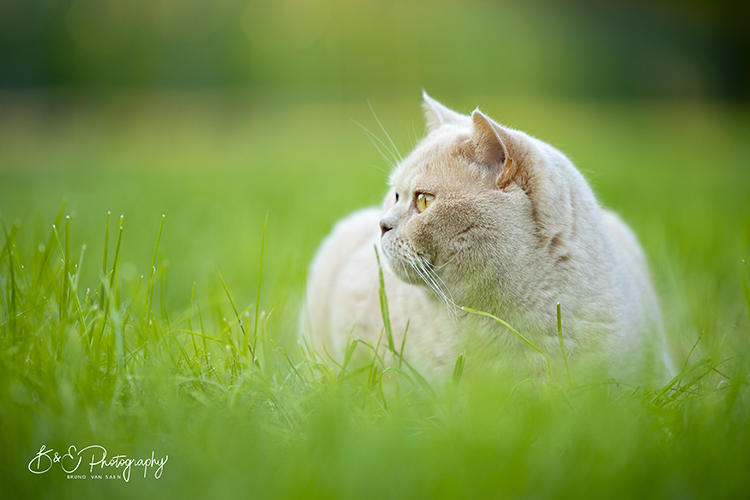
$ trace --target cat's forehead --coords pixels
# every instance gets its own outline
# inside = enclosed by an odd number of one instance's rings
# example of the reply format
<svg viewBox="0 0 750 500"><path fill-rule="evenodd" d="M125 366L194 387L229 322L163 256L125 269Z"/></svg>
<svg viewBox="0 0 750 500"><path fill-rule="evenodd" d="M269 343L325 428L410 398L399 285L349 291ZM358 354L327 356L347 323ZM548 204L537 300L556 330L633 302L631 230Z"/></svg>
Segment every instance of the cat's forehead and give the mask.
<svg viewBox="0 0 750 500"><path fill-rule="evenodd" d="M464 156L465 145L469 138L469 131L452 127L444 127L433 132L423 139L417 146L397 167L393 172L390 179L390 184L397 187L401 186L405 187L412 186L420 180L427 178L434 178L441 179L451 177L458 177L462 175L461 169L456 169L456 163Z"/></svg>

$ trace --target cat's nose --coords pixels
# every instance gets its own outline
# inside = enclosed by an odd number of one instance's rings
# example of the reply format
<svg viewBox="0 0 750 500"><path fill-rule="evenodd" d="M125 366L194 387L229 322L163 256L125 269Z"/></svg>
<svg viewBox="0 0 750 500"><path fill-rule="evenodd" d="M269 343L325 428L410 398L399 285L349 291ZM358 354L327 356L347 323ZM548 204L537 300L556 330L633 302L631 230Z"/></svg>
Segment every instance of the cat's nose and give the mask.
<svg viewBox="0 0 750 500"><path fill-rule="evenodd" d="M381 233L381 237L387 232L392 229L392 227L385 219L381 219L380 222Z"/></svg>

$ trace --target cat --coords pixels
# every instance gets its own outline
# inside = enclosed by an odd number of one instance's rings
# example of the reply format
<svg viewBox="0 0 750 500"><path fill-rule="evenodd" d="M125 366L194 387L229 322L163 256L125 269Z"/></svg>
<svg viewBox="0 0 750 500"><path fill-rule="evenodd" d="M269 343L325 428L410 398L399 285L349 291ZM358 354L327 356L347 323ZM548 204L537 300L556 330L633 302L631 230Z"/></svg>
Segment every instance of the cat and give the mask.
<svg viewBox="0 0 750 500"><path fill-rule="evenodd" d="M616 214L601 208L586 180L563 153L546 143L523 132L500 125L477 108L468 116L454 111L422 93L428 134L393 171L382 207L361 209L338 222L315 254L308 276L306 307L301 319L303 330L320 353L326 352L340 363L353 337L376 345L384 330L379 294L378 247L395 346L401 347L405 333L404 357L432 376L448 373L462 352L474 367L494 367L532 378L545 377L546 359L494 319L466 311L464 307L501 317L552 359L552 371L559 374L564 362L576 372L639 382L661 379L671 371L663 336L660 310L644 254L633 232ZM557 307L560 302L565 358L558 337Z"/></svg>

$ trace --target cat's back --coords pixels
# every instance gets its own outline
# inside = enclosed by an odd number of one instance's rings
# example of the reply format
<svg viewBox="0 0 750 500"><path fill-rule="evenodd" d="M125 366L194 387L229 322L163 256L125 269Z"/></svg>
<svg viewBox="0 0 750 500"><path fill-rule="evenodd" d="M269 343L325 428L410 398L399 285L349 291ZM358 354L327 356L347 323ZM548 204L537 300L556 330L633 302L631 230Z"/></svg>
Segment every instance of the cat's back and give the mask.
<svg viewBox="0 0 750 500"><path fill-rule="evenodd" d="M658 298L653 285L647 259L635 233L617 214L603 209L604 220L618 252L622 266L620 281L622 285L630 288L631 297L627 301L630 310L627 315L628 321L634 323L633 334L643 337L639 339L624 338L621 352L631 351L629 358L643 358L647 363L639 369L649 369L654 380L664 384L675 373L664 334Z"/></svg>
<svg viewBox="0 0 750 500"><path fill-rule="evenodd" d="M615 213L608 210L602 210L604 220L619 256L622 267L619 279L622 284L628 286L632 295L627 303L642 310L633 317L643 317L646 323L653 323L653 327L660 329L660 315L657 298L651 280L648 262L635 234L629 226ZM642 328L648 326L644 324Z"/></svg>
<svg viewBox="0 0 750 500"><path fill-rule="evenodd" d="M615 213L606 209L602 210L605 223L613 239L614 244L621 252L628 265L641 277L648 278L649 274L646 258L636 236L630 227Z"/></svg>

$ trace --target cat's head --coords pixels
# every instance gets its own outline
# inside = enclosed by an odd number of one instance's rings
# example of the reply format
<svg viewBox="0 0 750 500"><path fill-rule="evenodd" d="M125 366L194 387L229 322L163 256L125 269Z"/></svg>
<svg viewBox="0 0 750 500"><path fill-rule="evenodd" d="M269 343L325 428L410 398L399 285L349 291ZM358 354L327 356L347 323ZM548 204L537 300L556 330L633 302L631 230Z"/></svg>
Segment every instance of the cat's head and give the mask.
<svg viewBox="0 0 750 500"><path fill-rule="evenodd" d="M390 188L383 206L385 212L381 220L381 245L390 269L403 281L456 291L483 285L476 281L489 280L521 252L527 252L553 244L563 249L561 234L570 221L569 204L565 198L566 169L574 169L564 155L550 146L521 132L501 126L477 109L469 116L451 110L424 94L424 106L429 133L395 169L390 178Z"/></svg>

